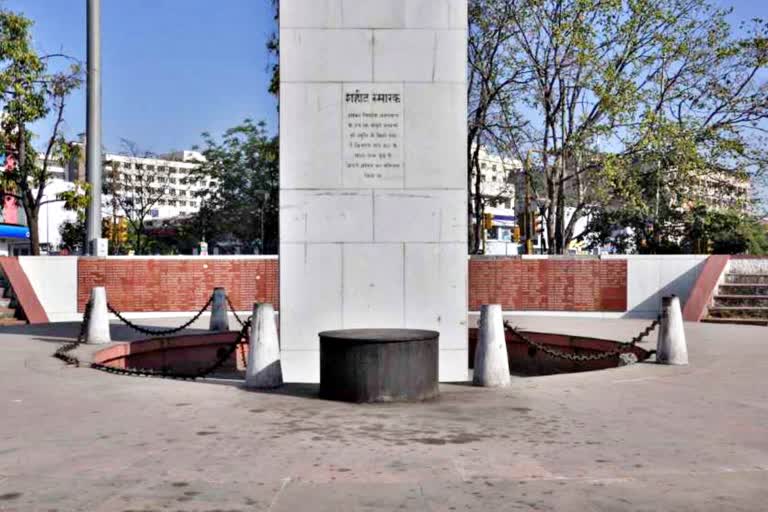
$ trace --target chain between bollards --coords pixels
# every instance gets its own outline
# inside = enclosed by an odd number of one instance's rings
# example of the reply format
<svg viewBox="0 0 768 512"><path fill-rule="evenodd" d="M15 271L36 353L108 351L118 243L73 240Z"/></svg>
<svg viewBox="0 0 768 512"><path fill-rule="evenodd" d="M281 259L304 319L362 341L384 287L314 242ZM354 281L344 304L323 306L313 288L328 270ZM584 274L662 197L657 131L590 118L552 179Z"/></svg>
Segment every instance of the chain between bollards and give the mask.
<svg viewBox="0 0 768 512"><path fill-rule="evenodd" d="M108 310L127 326L138 332L151 336L163 336L177 333L187 328L200 318L200 317L210 306L213 300L213 295L211 295L205 305L188 321L178 327L167 329L151 329L140 326L132 322L123 316L121 312L116 309L109 303L107 304ZM241 321L241 327L243 324Z"/></svg>
<svg viewBox="0 0 768 512"><path fill-rule="evenodd" d="M219 349L219 353L216 360L209 366L194 372L177 372L167 368L159 370L152 369L118 368L97 363L90 363L88 367L94 369L115 374L140 377L152 377L185 380L193 380L207 376L222 366L232 355L243 340L247 343L251 323L250 318L243 326L232 343ZM83 342L83 334L81 334L76 342L69 343L61 347L55 352L53 356L79 368L82 364L78 357L68 354ZM82 326L87 324L87 314L90 310L87 305ZM81 333L85 332L85 327L81 327Z"/></svg>
<svg viewBox="0 0 768 512"><path fill-rule="evenodd" d="M229 296L230 295L226 295L226 300L229 307L236 321L242 326L245 322L239 317L233 304Z"/></svg>
<svg viewBox="0 0 768 512"><path fill-rule="evenodd" d="M80 326L80 330L76 341L63 345L54 352L53 356L71 365L80 366L80 362L79 359L68 354L84 342L85 335L92 309L93 303L89 300L85 307L83 318Z"/></svg>
<svg viewBox="0 0 768 512"><path fill-rule="evenodd" d="M504 323L505 328L511 332L522 341L530 346L535 348L552 357L571 361L582 362L596 361L618 356L624 353L630 352L630 348L649 334L659 323L661 316L659 315L635 337L629 342L617 342L617 347L613 350L589 354L573 354L560 351L543 344L533 341L511 325L507 320Z"/></svg>

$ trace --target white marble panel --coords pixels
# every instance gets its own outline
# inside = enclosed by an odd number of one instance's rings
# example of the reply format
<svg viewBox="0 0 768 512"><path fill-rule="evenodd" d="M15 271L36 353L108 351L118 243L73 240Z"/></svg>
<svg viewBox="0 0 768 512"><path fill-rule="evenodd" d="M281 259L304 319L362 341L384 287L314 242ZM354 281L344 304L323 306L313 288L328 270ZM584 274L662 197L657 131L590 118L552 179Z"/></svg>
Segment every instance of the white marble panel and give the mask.
<svg viewBox="0 0 768 512"><path fill-rule="evenodd" d="M342 0L343 27L348 28L403 28L405 24L405 5L409 0Z"/></svg>
<svg viewBox="0 0 768 512"><path fill-rule="evenodd" d="M437 40L436 32L428 30L383 30L374 32L374 80L379 81L432 82L435 72L434 68Z"/></svg>
<svg viewBox="0 0 768 512"><path fill-rule="evenodd" d="M280 120L280 186L284 188L339 188L341 184L341 153L342 89L341 84L299 83L283 83L280 92L281 99Z"/></svg>
<svg viewBox="0 0 768 512"><path fill-rule="evenodd" d="M433 78L433 82L457 82L464 83L466 77L467 55L467 41L466 30L446 30L437 32L437 42L435 48L435 58Z"/></svg>
<svg viewBox="0 0 768 512"><path fill-rule="evenodd" d="M406 326L410 328L435 330L440 332L440 346L444 349L453 349L466 348L467 340L467 251L466 242L451 244L406 244L405 255L405 304Z"/></svg>
<svg viewBox="0 0 768 512"><path fill-rule="evenodd" d="M457 189L465 189L467 168L466 141L466 92L464 84L406 84L404 92L405 110L405 133L407 138L405 146L406 177L405 178L406 188Z"/></svg>
<svg viewBox="0 0 768 512"><path fill-rule="evenodd" d="M280 247L280 332L282 349L297 350L319 349L319 343L317 334L321 331L342 328L342 244L290 244L282 243Z"/></svg>
<svg viewBox="0 0 768 512"><path fill-rule="evenodd" d="M337 28L341 26L342 14L342 0L280 0L280 23L282 28Z"/></svg>
<svg viewBox="0 0 768 512"><path fill-rule="evenodd" d="M375 328L402 327L404 323L403 296L403 261L404 249L402 244L344 244L343 251L343 316L344 328Z"/></svg>
<svg viewBox="0 0 768 512"><path fill-rule="evenodd" d="M468 358L468 349L442 349L442 342L439 357L439 380L442 382L467 382L469 371Z"/></svg>
<svg viewBox="0 0 768 512"><path fill-rule="evenodd" d="M462 30L384 30L374 32L374 80L379 81L436 82L464 82L466 73L466 32Z"/></svg>
<svg viewBox="0 0 768 512"><path fill-rule="evenodd" d="M280 193L280 237L282 242L365 242L372 241L372 193L368 191L338 190L298 190L282 189Z"/></svg>
<svg viewBox="0 0 768 512"><path fill-rule="evenodd" d="M309 29L280 29L280 64L281 82L331 82L354 81L360 82L372 80L373 33L369 30Z"/></svg>
<svg viewBox="0 0 768 512"><path fill-rule="evenodd" d="M404 120L403 87L402 83L348 83L343 85L343 142L343 187L356 188L402 188L404 172L403 140Z"/></svg>
<svg viewBox="0 0 768 512"><path fill-rule="evenodd" d="M401 191L376 191L374 195L374 240L381 242L460 242L466 240L466 192L462 190L403 190Z"/></svg>
<svg viewBox="0 0 768 512"><path fill-rule="evenodd" d="M284 382L301 383L318 383L320 379L320 366L319 347L318 350L281 350L281 365Z"/></svg>
<svg viewBox="0 0 768 512"><path fill-rule="evenodd" d="M466 28L468 24L468 12L467 8L468 4L467 0L407 0L405 13L406 21L406 28Z"/></svg>

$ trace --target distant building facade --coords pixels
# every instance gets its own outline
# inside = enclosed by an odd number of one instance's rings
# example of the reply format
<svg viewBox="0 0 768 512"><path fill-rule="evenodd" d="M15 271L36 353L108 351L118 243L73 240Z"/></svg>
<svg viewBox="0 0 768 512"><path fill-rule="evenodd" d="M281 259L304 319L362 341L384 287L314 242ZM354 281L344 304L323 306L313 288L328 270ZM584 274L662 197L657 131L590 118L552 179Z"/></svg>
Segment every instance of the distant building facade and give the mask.
<svg viewBox="0 0 768 512"><path fill-rule="evenodd" d="M492 227L486 231L486 254L517 254L518 248L513 239L514 229L517 224L518 212L517 198L522 166L518 160L506 159L488 152L486 148L481 147L479 151L480 181L480 189L485 213L492 215ZM473 169L471 177L473 185L470 200L474 201L475 196L477 171Z"/></svg>
<svg viewBox="0 0 768 512"><path fill-rule="evenodd" d="M215 183L208 181L203 182L192 175L205 159L201 153L194 151L178 151L155 157L130 156L122 154L105 152L103 156L103 180L119 193L122 199L140 200L139 181L152 191L149 199L156 199L148 210L147 225L171 219L191 217L200 210L200 198L196 197L197 192L215 187ZM86 181L85 141L72 142L75 147L75 156L69 163L49 162L48 173L50 178L45 189L45 204L41 207L39 223L39 238L43 252L56 252L60 249L61 239L58 228L66 222L75 220L75 213L64 210L62 202L56 200L57 194L74 188L74 181ZM103 197L102 212L103 217L123 217L127 215L109 193ZM29 240L18 240L4 245L0 236L0 254L28 254ZM42 165L44 155L38 155L38 165ZM14 211L24 212L20 207Z"/></svg>

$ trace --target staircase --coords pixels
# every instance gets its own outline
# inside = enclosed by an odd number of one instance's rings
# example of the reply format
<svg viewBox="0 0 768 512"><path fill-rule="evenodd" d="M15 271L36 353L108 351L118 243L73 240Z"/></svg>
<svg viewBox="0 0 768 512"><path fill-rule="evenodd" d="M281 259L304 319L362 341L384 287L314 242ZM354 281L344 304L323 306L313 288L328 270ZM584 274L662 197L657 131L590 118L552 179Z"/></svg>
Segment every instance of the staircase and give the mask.
<svg viewBox="0 0 768 512"><path fill-rule="evenodd" d="M719 285L714 297L713 303L709 306L707 315L702 320L703 322L718 323L727 323L768 326L768 273L734 273L730 272L725 275L725 281Z"/></svg>
<svg viewBox="0 0 768 512"><path fill-rule="evenodd" d="M18 308L18 304L14 295L13 291L4 275L0 274L0 326L17 325L22 325L27 323L26 320L22 319L22 315Z"/></svg>

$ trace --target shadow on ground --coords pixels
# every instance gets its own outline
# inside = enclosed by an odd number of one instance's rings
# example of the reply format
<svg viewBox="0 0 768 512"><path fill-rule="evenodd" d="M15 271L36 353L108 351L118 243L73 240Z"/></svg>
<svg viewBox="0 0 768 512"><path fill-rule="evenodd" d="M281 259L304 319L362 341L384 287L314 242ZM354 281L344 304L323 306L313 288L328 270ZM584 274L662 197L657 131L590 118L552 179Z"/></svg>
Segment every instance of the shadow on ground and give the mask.
<svg viewBox="0 0 768 512"><path fill-rule="evenodd" d="M47 342L58 342L74 340L78 337L81 327L81 322L63 322L59 323L39 324L33 324L9 326L0 326L0 335L7 334L25 336L32 336L37 340ZM145 339L151 337L140 333L125 325L119 324L112 324L110 329L113 341L134 341L140 339ZM186 334L198 334L210 331L204 329L187 328L183 332ZM136 324L149 329L165 329L154 325L148 325Z"/></svg>

